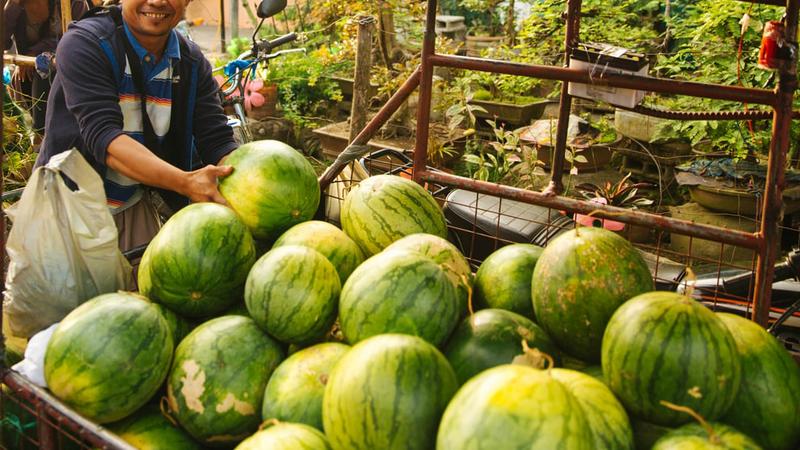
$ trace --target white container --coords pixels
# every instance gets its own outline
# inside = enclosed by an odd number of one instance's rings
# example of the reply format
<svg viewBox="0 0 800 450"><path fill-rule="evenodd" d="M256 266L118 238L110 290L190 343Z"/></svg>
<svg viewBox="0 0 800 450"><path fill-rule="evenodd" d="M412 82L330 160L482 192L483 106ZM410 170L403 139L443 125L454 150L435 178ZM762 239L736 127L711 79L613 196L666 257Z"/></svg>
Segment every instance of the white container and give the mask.
<svg viewBox="0 0 800 450"><path fill-rule="evenodd" d="M647 76L649 65L644 56L632 52L626 49L598 44L582 44L574 51L569 63L569 68L587 71L598 78L603 74L625 74ZM569 83L568 93L573 96L594 100L603 101L612 105L628 108L632 108L641 102L645 95L645 91L622 88L609 86L603 83L595 84Z"/></svg>

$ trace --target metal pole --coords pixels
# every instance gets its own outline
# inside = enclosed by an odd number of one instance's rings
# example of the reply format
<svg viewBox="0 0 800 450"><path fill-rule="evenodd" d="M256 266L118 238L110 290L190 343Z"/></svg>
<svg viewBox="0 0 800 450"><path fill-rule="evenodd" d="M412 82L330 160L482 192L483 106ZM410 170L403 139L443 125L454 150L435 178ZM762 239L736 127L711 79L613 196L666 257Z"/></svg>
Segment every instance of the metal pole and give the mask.
<svg viewBox="0 0 800 450"><path fill-rule="evenodd" d="M219 24L220 42L220 52L225 53L226 51L225 15L224 0L219 0L219 6L220 20Z"/></svg>
<svg viewBox="0 0 800 450"><path fill-rule="evenodd" d="M230 28L231 34L231 38L235 39L239 37L239 29L238 25L239 21L239 0L231 0L230 6L231 18L231 24Z"/></svg>
<svg viewBox="0 0 800 450"><path fill-rule="evenodd" d="M776 244L779 240L778 225L783 214L782 194L785 184L785 166L790 143L790 131L792 120L792 105L794 93L797 87L797 51L798 15L800 11L800 0L788 0L786 7L785 34L786 44L791 50L789 58L779 67L779 81L777 91L777 103L775 108L763 204L761 225L759 234L762 240L762 248L758 255L756 266L753 319L764 327L768 325L771 300L772 283L774 278L774 265L780 251Z"/></svg>
<svg viewBox="0 0 800 450"><path fill-rule="evenodd" d="M425 27L421 57L421 74L417 114L416 137L413 161L413 176L415 181L421 182L418 173L424 170L427 164L427 153L432 92L433 64L431 58L435 52L435 25L437 6L437 0L428 0Z"/></svg>

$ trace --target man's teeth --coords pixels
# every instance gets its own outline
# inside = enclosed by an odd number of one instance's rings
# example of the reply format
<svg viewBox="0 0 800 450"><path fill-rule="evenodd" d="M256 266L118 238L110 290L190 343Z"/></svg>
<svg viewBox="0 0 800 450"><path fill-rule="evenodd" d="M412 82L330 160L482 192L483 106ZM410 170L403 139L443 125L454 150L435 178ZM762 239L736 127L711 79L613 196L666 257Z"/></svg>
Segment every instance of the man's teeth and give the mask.
<svg viewBox="0 0 800 450"><path fill-rule="evenodd" d="M164 13L143 13L145 16L156 19L162 19L166 17L168 15Z"/></svg>

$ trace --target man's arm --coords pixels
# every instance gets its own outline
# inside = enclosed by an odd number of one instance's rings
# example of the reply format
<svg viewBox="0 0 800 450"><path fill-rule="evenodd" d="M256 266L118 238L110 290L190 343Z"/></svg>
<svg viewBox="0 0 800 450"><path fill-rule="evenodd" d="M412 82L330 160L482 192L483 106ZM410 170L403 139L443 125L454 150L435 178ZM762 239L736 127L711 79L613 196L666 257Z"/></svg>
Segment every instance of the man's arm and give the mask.
<svg viewBox="0 0 800 450"><path fill-rule="evenodd" d="M220 166L208 165L195 171L186 172L175 167L161 159L140 143L132 138L123 134L112 140L108 147L106 162L107 166L128 177L147 185L170 190L185 196L194 202L212 202L227 204L219 192L217 186L217 178L228 175L232 172L233 168L229 166Z"/></svg>
<svg viewBox="0 0 800 450"><path fill-rule="evenodd" d="M210 64L205 58L201 58L198 74L197 98L193 116L193 132L201 159L206 163L213 163L220 164L224 158L237 147L233 134L232 128L227 124L227 117L222 108L217 93L219 88L212 76L212 70Z"/></svg>

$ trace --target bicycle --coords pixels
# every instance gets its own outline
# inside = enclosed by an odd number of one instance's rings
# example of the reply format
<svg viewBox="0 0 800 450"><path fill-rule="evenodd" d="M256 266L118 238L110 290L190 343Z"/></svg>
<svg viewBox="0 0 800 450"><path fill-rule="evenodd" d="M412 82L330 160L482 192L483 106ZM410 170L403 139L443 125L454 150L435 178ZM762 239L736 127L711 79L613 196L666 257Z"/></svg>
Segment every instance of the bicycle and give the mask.
<svg viewBox="0 0 800 450"><path fill-rule="evenodd" d="M253 137L247 125L247 117L244 105L246 80L253 78L256 70L261 64L267 66L269 61L289 53L306 52L305 48L298 48L278 51L274 53L270 53L276 48L299 39L297 33L292 32L272 40L259 40L255 38L264 20L282 11L286 6L286 0L263 0L259 6L257 14L261 21L252 36L252 48L241 54L234 60L223 66L215 68L213 72L223 71L227 77L220 86L218 93L223 107L231 106L235 112L228 116L228 124L233 128L235 141L240 144L253 141Z"/></svg>

